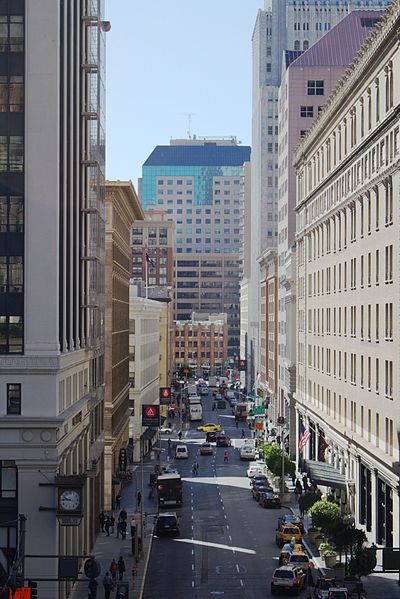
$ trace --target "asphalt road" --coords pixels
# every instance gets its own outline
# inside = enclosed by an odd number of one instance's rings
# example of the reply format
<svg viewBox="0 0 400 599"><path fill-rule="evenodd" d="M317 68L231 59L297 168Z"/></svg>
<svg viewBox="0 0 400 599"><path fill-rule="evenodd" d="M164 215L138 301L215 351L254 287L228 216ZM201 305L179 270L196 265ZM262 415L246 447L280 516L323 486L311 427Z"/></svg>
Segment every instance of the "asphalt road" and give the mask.
<svg viewBox="0 0 400 599"><path fill-rule="evenodd" d="M206 435L197 431L193 422L193 428L187 431L183 440L189 448L189 459L175 461L184 481L184 506L176 511L180 517L181 535L177 538L154 538L144 591L143 599L175 599L192 598L201 599L226 595L230 599L265 599L270 597L270 578L277 564L278 548L275 543L275 532L278 517L286 510L263 509L252 498L248 479L246 475L247 463L239 459L238 450L233 447L229 448L230 458L228 463L223 462L224 448L215 448L213 456L199 456L199 448ZM203 423L212 422L219 423L227 435L241 443L240 439L242 427L250 435L246 425L241 424L237 430L228 403L226 410L211 411L212 401L210 397L203 397ZM194 461L200 464L198 477L192 475L191 468Z"/></svg>

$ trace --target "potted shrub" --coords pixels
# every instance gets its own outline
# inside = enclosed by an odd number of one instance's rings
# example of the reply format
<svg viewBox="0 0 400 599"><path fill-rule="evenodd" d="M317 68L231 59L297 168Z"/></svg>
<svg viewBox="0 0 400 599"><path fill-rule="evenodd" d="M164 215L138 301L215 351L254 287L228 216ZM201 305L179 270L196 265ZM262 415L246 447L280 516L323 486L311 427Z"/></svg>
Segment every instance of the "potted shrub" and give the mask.
<svg viewBox="0 0 400 599"><path fill-rule="evenodd" d="M309 511L312 521L313 526L320 527L323 533L329 535L332 531L336 529L338 525L342 520L339 506L326 500L320 500L313 505Z"/></svg>
<svg viewBox="0 0 400 599"><path fill-rule="evenodd" d="M337 555L336 551L332 548L330 548L325 550L323 555L326 567L329 568L333 568L336 564Z"/></svg>
<svg viewBox="0 0 400 599"><path fill-rule="evenodd" d="M329 543L325 542L323 542L319 544L318 549L321 557L323 557L326 550L332 549L332 547Z"/></svg>

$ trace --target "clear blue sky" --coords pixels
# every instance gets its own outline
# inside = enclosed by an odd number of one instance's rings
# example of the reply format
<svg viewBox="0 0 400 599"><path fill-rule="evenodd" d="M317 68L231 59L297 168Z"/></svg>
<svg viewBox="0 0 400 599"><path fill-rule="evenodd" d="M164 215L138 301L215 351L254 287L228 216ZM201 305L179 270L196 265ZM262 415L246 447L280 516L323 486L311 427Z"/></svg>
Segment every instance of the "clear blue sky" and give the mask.
<svg viewBox="0 0 400 599"><path fill-rule="evenodd" d="M235 135L245 144L251 145L251 37L258 9L263 7L264 0L106 0L106 18L111 21L111 30L107 35L107 118L106 129L107 151L107 179L132 179L136 187L142 164L156 145L168 144L171 137L187 137L187 113L196 113L192 118L192 132L201 135Z"/></svg>

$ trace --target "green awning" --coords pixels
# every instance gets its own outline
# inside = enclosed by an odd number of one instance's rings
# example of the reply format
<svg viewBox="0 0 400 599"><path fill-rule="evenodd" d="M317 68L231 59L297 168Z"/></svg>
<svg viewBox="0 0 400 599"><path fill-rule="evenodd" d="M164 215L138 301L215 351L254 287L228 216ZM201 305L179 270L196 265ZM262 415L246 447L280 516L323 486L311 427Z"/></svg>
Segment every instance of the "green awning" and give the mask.
<svg viewBox="0 0 400 599"><path fill-rule="evenodd" d="M346 490L347 488L345 475L343 474L332 465L327 463L309 460L304 460L305 469L309 477L313 483L333 488Z"/></svg>

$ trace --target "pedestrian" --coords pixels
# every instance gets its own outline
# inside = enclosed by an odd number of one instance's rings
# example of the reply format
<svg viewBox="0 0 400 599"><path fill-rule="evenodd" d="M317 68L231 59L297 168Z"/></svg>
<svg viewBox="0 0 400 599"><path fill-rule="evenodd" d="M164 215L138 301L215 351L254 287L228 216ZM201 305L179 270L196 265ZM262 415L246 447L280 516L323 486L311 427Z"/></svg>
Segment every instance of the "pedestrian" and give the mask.
<svg viewBox="0 0 400 599"><path fill-rule="evenodd" d="M248 425L249 430L251 430L252 426L251 422L249 422Z"/></svg>
<svg viewBox="0 0 400 599"><path fill-rule="evenodd" d="M121 522L119 519L116 526L116 537L118 540L120 533L121 535Z"/></svg>
<svg viewBox="0 0 400 599"><path fill-rule="evenodd" d="M168 438L168 452L170 452L171 448L171 440L172 439Z"/></svg>
<svg viewBox="0 0 400 599"><path fill-rule="evenodd" d="M116 580L118 567L116 562L114 558L113 558L109 568L113 582L113 586L117 585L116 584Z"/></svg>
<svg viewBox="0 0 400 599"><path fill-rule="evenodd" d="M237 430L239 426L239 424L237 418L235 423L236 425Z"/></svg>
<svg viewBox="0 0 400 599"><path fill-rule="evenodd" d="M144 531L146 531L147 521L147 512L144 512L143 521L143 527Z"/></svg>
<svg viewBox="0 0 400 599"><path fill-rule="evenodd" d="M137 524L135 519L133 516L130 523L130 530L131 538L134 538L135 536Z"/></svg>
<svg viewBox="0 0 400 599"><path fill-rule="evenodd" d="M199 463L197 462L195 463L196 467L196 475L198 475L199 469Z"/></svg>
<svg viewBox="0 0 400 599"><path fill-rule="evenodd" d="M120 527L122 538L123 539L125 539L126 538L127 524L126 520L121 520L120 523Z"/></svg>
<svg viewBox="0 0 400 599"><path fill-rule="evenodd" d="M229 460L229 456L228 451L225 451L224 454L224 462L228 462Z"/></svg>
<svg viewBox="0 0 400 599"><path fill-rule="evenodd" d="M101 532L104 532L104 530L105 516L104 511L101 511L99 515L99 521L101 529Z"/></svg>
<svg viewBox="0 0 400 599"><path fill-rule="evenodd" d="M123 576L124 573L126 569L124 560L122 556L120 556L117 565L118 565L119 579L120 580L122 580Z"/></svg>
<svg viewBox="0 0 400 599"><path fill-rule="evenodd" d="M96 580L94 578L90 580L88 585L89 591L89 598L92 599L96 599L97 595L97 588L98 584Z"/></svg>
<svg viewBox="0 0 400 599"><path fill-rule="evenodd" d="M245 438L245 433L244 429L242 429L241 436L241 438Z"/></svg>
<svg viewBox="0 0 400 599"><path fill-rule="evenodd" d="M119 492L116 497L115 499L115 503L116 509L119 509L120 507L121 497L121 493Z"/></svg>
<svg viewBox="0 0 400 599"><path fill-rule="evenodd" d="M110 536L110 520L108 516L109 515L105 516L104 527L105 531L107 534L107 536Z"/></svg>
<svg viewBox="0 0 400 599"><path fill-rule="evenodd" d="M295 483L296 490L299 497L302 495L302 485L299 479L297 479Z"/></svg>
<svg viewBox="0 0 400 599"><path fill-rule="evenodd" d="M103 579L103 584L105 591L105 599L110 599L111 592L113 588L113 582L112 577L111 577L109 572L107 571Z"/></svg>
<svg viewBox="0 0 400 599"><path fill-rule="evenodd" d="M127 518L127 513L125 509L123 508L120 512L119 516L119 520L126 520Z"/></svg>
<svg viewBox="0 0 400 599"><path fill-rule="evenodd" d="M193 463L192 468L192 475L194 476L196 473L196 467L195 463Z"/></svg>
<svg viewBox="0 0 400 599"><path fill-rule="evenodd" d="M112 535L114 532L115 522L115 518L113 513L111 513L110 516L110 531Z"/></svg>
<svg viewBox="0 0 400 599"><path fill-rule="evenodd" d="M138 491L137 494L137 506L138 510L140 508L142 496L141 491Z"/></svg>
<svg viewBox="0 0 400 599"><path fill-rule="evenodd" d="M314 586L314 582L312 569L311 565L308 565L307 574L307 585L308 587L312 587Z"/></svg>
<svg viewBox="0 0 400 599"><path fill-rule="evenodd" d="M182 433L183 432L179 431L178 436L179 440L183 439L182 438Z"/></svg>
<svg viewBox="0 0 400 599"><path fill-rule="evenodd" d="M307 477L306 473L303 477L302 482L303 480L303 487L305 492L309 491L308 490L308 486L309 488L308 483Z"/></svg>

